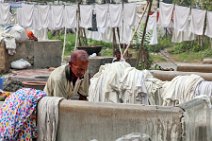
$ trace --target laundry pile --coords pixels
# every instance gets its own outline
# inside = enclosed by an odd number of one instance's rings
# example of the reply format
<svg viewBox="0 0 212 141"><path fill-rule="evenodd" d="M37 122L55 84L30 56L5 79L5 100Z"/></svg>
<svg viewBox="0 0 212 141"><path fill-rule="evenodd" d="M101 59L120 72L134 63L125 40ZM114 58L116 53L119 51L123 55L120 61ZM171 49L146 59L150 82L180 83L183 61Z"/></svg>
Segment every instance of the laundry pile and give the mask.
<svg viewBox="0 0 212 141"><path fill-rule="evenodd" d="M97 74L96 73L92 79L91 77L91 83L89 89L89 96L88 100L92 102L101 102L124 103L152 105L174 106L188 101L193 99L198 96L202 95L210 97L212 96L212 82L206 81L201 77L197 75L191 74L193 75L178 76L170 81L162 81L156 78L147 70L137 70L136 68L132 67L126 62L115 62L117 63L107 64L102 66Z"/></svg>

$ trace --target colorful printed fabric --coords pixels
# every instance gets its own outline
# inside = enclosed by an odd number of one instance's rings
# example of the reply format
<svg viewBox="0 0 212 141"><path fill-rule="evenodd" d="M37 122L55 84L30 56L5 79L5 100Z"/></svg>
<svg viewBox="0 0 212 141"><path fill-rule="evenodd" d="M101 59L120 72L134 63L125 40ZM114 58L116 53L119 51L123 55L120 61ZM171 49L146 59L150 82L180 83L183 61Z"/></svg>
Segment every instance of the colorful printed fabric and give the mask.
<svg viewBox="0 0 212 141"><path fill-rule="evenodd" d="M33 138L37 138L36 117L36 107L39 100L44 96L46 96L46 93L42 91L34 89L28 88L22 88L9 96L5 101L3 105L0 109L0 141L7 141L5 140L14 141L29 141L33 139Z"/></svg>

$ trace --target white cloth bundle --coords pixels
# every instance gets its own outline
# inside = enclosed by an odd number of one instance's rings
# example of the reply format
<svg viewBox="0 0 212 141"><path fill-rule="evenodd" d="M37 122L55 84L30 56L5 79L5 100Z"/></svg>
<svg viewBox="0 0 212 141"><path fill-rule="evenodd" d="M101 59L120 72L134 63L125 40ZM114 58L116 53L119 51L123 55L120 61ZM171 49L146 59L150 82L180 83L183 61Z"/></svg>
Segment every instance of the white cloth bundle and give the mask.
<svg viewBox="0 0 212 141"><path fill-rule="evenodd" d="M195 94L196 96L205 95L211 97L212 95L212 81L203 81L200 83L199 84L196 89Z"/></svg>
<svg viewBox="0 0 212 141"><path fill-rule="evenodd" d="M162 92L161 96L163 100L163 105L166 106L174 106L178 104L180 104L193 99L195 96L195 90L199 83L204 80L203 78L197 75L191 74L193 75L183 76L178 76L173 79L169 82L167 82L163 85L164 89L163 94Z"/></svg>
<svg viewBox="0 0 212 141"><path fill-rule="evenodd" d="M123 103L139 104L143 104L147 105L148 103L148 98L147 91L145 83L146 76L144 75L147 74L143 71L137 70L137 69L133 67L128 67L130 68L126 68L120 82L120 91L121 89L120 95L120 99L122 99Z"/></svg>
<svg viewBox="0 0 212 141"><path fill-rule="evenodd" d="M124 62L115 62L115 63L103 65L100 67L99 72L94 75L90 80L89 95L88 100L92 102L108 102L119 103L119 95L120 89L119 91L120 84L120 80L123 75L125 69L130 66L128 63Z"/></svg>

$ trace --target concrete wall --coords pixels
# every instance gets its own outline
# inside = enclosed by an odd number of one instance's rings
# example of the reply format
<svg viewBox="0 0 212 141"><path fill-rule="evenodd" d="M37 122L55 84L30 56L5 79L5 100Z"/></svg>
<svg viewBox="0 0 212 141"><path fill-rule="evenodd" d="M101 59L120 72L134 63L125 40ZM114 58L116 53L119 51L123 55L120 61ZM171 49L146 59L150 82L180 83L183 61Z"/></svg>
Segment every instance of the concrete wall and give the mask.
<svg viewBox="0 0 212 141"><path fill-rule="evenodd" d="M4 44L1 44L0 49L0 54L3 55L0 59L1 64L0 67L0 71L2 71L6 72L9 70L11 62L22 58L26 60L32 64L32 68L41 68L52 67L56 67L61 65L62 46L62 42L60 41L41 41L37 42L28 40L27 41L20 43L16 43L17 47L16 48L16 54L12 56L7 54Z"/></svg>
<svg viewBox="0 0 212 141"><path fill-rule="evenodd" d="M44 41L34 42L34 68L40 68L53 67L57 67L61 65L62 47L62 42L60 41L55 41L49 40L51 41Z"/></svg>
<svg viewBox="0 0 212 141"><path fill-rule="evenodd" d="M211 141L212 139L211 130L212 132L212 113L210 100L204 99L195 99L180 105L177 107L144 106L142 105L118 104L104 103L92 103L80 101L73 101L63 100L59 107L59 121L58 134L57 141L89 141L93 139L97 139L99 141L114 141L118 138L126 134L138 132L142 134L146 134L150 136L152 141ZM3 102L0 102L0 107L2 106Z"/></svg>
<svg viewBox="0 0 212 141"><path fill-rule="evenodd" d="M177 107L166 107L152 106L132 105L120 104L98 103L93 103L78 101L73 101L63 100L60 105L60 112L59 116L60 120L59 125L58 136L57 141L69 141L67 140L75 141L89 141L93 139L97 139L99 141L114 141L118 138L126 134L138 132L142 134L144 133L150 136L152 141L181 141L181 136L182 131L181 124L181 119L183 111Z"/></svg>

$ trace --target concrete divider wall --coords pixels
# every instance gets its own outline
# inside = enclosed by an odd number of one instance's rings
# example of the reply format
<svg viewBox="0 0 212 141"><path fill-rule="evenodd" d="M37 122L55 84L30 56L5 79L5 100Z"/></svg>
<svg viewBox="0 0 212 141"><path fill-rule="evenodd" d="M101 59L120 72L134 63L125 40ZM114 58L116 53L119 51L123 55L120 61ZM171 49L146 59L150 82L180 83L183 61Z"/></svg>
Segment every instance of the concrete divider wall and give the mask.
<svg viewBox="0 0 212 141"><path fill-rule="evenodd" d="M184 109L183 118L183 129L184 133L183 137L183 141L212 141L212 114L211 103L209 99L194 99L194 100L187 102L178 106Z"/></svg>
<svg viewBox="0 0 212 141"><path fill-rule="evenodd" d="M58 136L57 141L69 141L67 140L75 141L88 141L93 139L97 139L99 141L114 141L118 138L124 135L131 133L138 132L142 134L144 133L150 136L153 141L181 141L182 133L181 117L183 112L180 108L176 107L166 107L152 106L132 105L120 104L98 103L94 103L77 101L73 101L63 100L60 105L60 112L59 119L60 117Z"/></svg>

